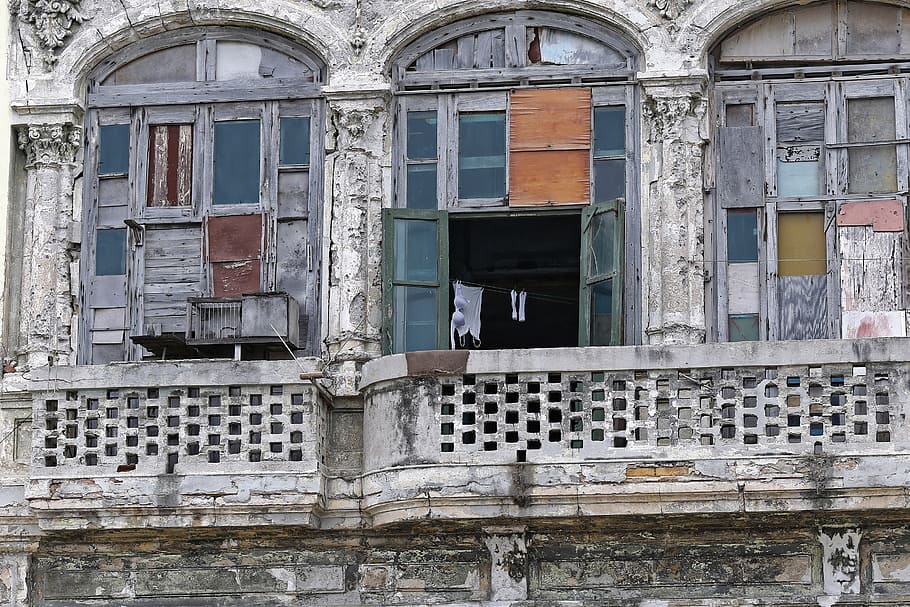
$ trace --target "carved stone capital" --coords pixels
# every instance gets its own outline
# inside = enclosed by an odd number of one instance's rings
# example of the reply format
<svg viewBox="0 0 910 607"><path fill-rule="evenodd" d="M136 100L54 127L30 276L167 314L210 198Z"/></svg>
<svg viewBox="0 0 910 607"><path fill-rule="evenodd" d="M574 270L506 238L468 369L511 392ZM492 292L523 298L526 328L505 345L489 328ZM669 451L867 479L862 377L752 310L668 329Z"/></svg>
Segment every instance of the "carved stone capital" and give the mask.
<svg viewBox="0 0 910 607"><path fill-rule="evenodd" d="M44 59L50 63L54 61L53 52L64 44L67 37L71 35L73 28L86 19L81 6L83 0L13 0L12 9L21 22L28 23L31 27L33 35L42 48L49 55Z"/></svg>
<svg viewBox="0 0 910 607"><path fill-rule="evenodd" d="M700 120L706 109L706 100L702 92L688 92L681 95L664 97L652 96L647 96L643 104L643 116L646 122L650 126L651 140L664 140L678 137L682 126L687 118L694 118Z"/></svg>
<svg viewBox="0 0 910 607"><path fill-rule="evenodd" d="M81 139L81 128L68 123L60 124L45 124L21 126L18 129L18 147L27 153L27 167L40 166L55 166L74 163Z"/></svg>
<svg viewBox="0 0 910 607"><path fill-rule="evenodd" d="M369 150L381 146L382 136L382 130L388 110L388 99L381 91L378 96L347 96L347 91L338 96L329 95L330 122L339 138L339 149L355 150L353 149Z"/></svg>

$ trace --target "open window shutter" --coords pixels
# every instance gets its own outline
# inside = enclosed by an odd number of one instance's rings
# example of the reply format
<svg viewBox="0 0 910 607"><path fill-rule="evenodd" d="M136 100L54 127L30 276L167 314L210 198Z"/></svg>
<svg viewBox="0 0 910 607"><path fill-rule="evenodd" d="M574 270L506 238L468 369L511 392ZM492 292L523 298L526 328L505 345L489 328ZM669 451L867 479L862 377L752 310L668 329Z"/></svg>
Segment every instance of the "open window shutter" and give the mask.
<svg viewBox="0 0 910 607"><path fill-rule="evenodd" d="M383 348L386 353L440 349L446 347L449 324L448 315L448 212L405 209L383 209L383 217L383 337Z"/></svg>
<svg viewBox="0 0 910 607"><path fill-rule="evenodd" d="M619 345L622 339L623 251L624 218L621 198L608 203L589 207L584 210L582 216L582 251L580 285L579 344L584 345Z"/></svg>
<svg viewBox="0 0 910 607"><path fill-rule="evenodd" d="M719 131L718 143L719 149L719 156L717 182L717 197L722 208L755 207L762 205L764 192L763 140L761 127L721 127Z"/></svg>
<svg viewBox="0 0 910 607"><path fill-rule="evenodd" d="M261 214L251 215L211 216L207 219L206 227L208 242L208 259L211 267L212 293L215 297L233 296L261 292L261 271L263 240L263 223L265 216Z"/></svg>
<svg viewBox="0 0 910 607"><path fill-rule="evenodd" d="M510 100L509 182L509 206L533 206L571 204L586 204L590 203L591 90L586 88L568 88L564 89L530 89L513 91Z"/></svg>

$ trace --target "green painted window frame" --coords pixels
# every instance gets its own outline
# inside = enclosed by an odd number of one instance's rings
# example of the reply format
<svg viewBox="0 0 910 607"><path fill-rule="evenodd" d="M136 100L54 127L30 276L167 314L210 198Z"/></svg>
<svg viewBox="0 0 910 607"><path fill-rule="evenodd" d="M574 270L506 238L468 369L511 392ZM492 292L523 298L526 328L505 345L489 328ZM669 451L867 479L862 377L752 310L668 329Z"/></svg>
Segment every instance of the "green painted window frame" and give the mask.
<svg viewBox="0 0 910 607"><path fill-rule="evenodd" d="M618 198L605 203L591 205L583 209L581 221L581 252L579 282L579 346L604 345L618 345L622 343L623 331L623 270L625 265L624 250L624 199ZM592 225L595 217L607 213L614 213L613 267L612 272L592 275L590 270L593 235ZM590 300L596 286L612 279L613 288L611 325L610 330L610 344L592 343L590 324L592 314Z"/></svg>

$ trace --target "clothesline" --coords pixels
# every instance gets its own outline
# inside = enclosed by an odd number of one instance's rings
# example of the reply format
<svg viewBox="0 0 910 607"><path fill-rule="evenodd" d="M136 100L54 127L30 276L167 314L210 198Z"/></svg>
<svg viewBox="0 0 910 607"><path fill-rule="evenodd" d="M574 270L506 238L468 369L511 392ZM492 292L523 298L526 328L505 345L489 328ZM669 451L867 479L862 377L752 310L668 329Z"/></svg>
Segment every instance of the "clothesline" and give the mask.
<svg viewBox="0 0 910 607"><path fill-rule="evenodd" d="M526 292L528 297L532 297L538 299L568 304L577 305L578 303L577 299L566 298L529 291L525 289L514 289L516 292L523 290ZM457 282L467 286L480 287L486 290L508 294L512 292L513 289L510 289L486 284L471 282L463 280L452 280L453 285Z"/></svg>

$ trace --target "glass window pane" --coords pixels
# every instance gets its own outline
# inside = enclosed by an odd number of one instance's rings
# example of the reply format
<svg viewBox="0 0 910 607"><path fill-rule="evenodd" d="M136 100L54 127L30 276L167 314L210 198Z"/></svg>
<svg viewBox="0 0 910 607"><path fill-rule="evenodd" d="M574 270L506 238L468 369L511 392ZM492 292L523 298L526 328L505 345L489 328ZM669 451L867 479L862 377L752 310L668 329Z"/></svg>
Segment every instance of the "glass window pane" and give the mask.
<svg viewBox="0 0 910 607"><path fill-rule="evenodd" d="M610 160L595 160L594 164L595 178L595 203L607 202L619 198L625 198L625 159L612 159Z"/></svg>
<svg viewBox="0 0 910 607"><path fill-rule="evenodd" d="M727 258L729 262L751 262L758 261L758 244L757 211L753 209L727 211Z"/></svg>
<svg viewBox="0 0 910 607"><path fill-rule="evenodd" d="M126 228L117 229L102 229L97 231L96 246L96 265L95 276L118 275L124 275L126 271Z"/></svg>
<svg viewBox="0 0 910 607"><path fill-rule="evenodd" d="M115 125L102 125L99 130L99 154L98 175L104 175L127 174L129 169L129 156L130 124L117 124Z"/></svg>
<svg viewBox="0 0 910 607"><path fill-rule="evenodd" d="M235 204L250 203L257 204L259 200L260 178L260 124L258 120L216 122L214 132L214 169L213 204Z"/></svg>
<svg viewBox="0 0 910 607"><path fill-rule="evenodd" d="M610 273L614 271L614 260L616 221L616 214L612 212L604 212L592 216L589 229L591 230L590 247L589 278Z"/></svg>
<svg viewBox="0 0 910 607"><path fill-rule="evenodd" d="M418 281L433 282L437 280L437 223L433 221L402 219L394 219L395 264L394 281Z"/></svg>
<svg viewBox="0 0 910 607"><path fill-rule="evenodd" d="M595 284L591 290L590 313L590 345L613 345L611 340L613 320L612 278Z"/></svg>
<svg viewBox="0 0 910 607"><path fill-rule="evenodd" d="M600 156L625 155L625 110L623 106L618 107L596 107L594 111L594 156Z"/></svg>
<svg viewBox="0 0 910 607"><path fill-rule="evenodd" d="M895 139L895 107L893 97L879 97L875 98L847 99L848 121L848 143L863 142L886 141Z"/></svg>
<svg viewBox="0 0 910 607"><path fill-rule="evenodd" d="M395 286L393 296L393 352L428 350L432 350L437 348L436 303L436 288Z"/></svg>
<svg viewBox="0 0 910 607"><path fill-rule="evenodd" d="M286 117L280 119L280 138L279 165L310 165L310 117Z"/></svg>
<svg viewBox="0 0 910 607"><path fill-rule="evenodd" d="M759 328L759 314L740 314L738 315L728 315L728 322L729 341L733 342L742 341L757 341L760 339Z"/></svg>
<svg viewBox="0 0 910 607"><path fill-rule="evenodd" d="M407 157L412 160L437 159L437 115L436 111L407 112Z"/></svg>
<svg viewBox="0 0 910 607"><path fill-rule="evenodd" d="M778 197L795 197L816 196L821 194L820 162L817 160L813 161L785 162L779 159L777 164L778 178Z"/></svg>
<svg viewBox="0 0 910 607"><path fill-rule="evenodd" d="M500 112L459 114L459 156L458 195L460 199L504 198L506 190L506 178L505 163L506 155L505 112Z"/></svg>
<svg viewBox="0 0 910 607"><path fill-rule="evenodd" d="M779 213L778 218L778 275L785 276L823 275L827 273L827 251L824 227L824 215L820 212L797 212L795 213Z"/></svg>
<svg viewBox="0 0 910 607"><path fill-rule="evenodd" d="M893 192L897 191L897 177L896 146L890 145L885 146L863 147L848 148L848 192L853 193L874 193Z"/></svg>
<svg viewBox="0 0 910 607"><path fill-rule="evenodd" d="M428 164L412 164L407 166L407 208L420 209L437 209L437 163Z"/></svg>

